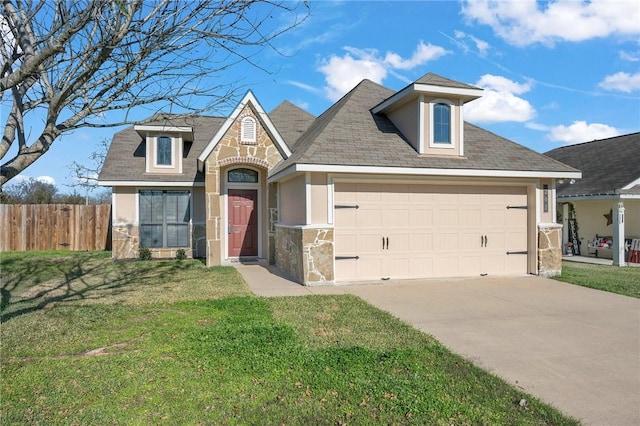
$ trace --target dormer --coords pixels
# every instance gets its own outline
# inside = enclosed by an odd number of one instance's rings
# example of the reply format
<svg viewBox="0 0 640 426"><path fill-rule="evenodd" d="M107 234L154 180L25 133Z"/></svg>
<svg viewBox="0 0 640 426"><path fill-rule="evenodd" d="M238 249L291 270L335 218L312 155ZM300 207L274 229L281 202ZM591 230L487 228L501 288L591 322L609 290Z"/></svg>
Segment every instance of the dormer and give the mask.
<svg viewBox="0 0 640 426"><path fill-rule="evenodd" d="M432 73L429 73L393 95L375 107L371 112L385 114L402 133L419 155L453 156L464 157L463 105L482 96L483 90L474 86L448 79Z"/></svg>
<svg viewBox="0 0 640 426"><path fill-rule="evenodd" d="M146 141L145 160L145 173L152 174L180 174L184 171L182 162L185 150L185 144L193 142L193 128L189 126L177 126L145 124L147 125L135 125L134 130Z"/></svg>

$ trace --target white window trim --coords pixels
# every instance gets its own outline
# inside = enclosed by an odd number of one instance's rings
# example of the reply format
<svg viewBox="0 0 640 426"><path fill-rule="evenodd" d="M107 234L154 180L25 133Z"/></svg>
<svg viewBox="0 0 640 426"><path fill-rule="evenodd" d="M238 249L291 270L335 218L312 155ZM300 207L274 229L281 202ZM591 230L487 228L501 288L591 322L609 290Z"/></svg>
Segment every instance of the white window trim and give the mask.
<svg viewBox="0 0 640 426"><path fill-rule="evenodd" d="M256 143L257 139L257 122L255 118L251 116L246 116L241 119L240 132L240 143ZM252 134L246 137L245 130L245 123L250 121L253 126L253 130Z"/></svg>
<svg viewBox="0 0 640 426"><path fill-rule="evenodd" d="M429 102L429 147L432 148L451 149L455 149L456 133L456 111L455 104L449 100L445 99L435 99ZM436 104L447 104L450 108L450 144L439 143L435 143L434 138L435 127L434 122L434 108Z"/></svg>
<svg viewBox="0 0 640 426"><path fill-rule="evenodd" d="M154 144L153 142L154 150L154 168L158 168L171 169L175 168L175 153L176 155L175 144L176 138L168 135L158 135L154 137ZM158 164L158 144L161 137L169 138L171 149L171 164L167 165L162 164Z"/></svg>

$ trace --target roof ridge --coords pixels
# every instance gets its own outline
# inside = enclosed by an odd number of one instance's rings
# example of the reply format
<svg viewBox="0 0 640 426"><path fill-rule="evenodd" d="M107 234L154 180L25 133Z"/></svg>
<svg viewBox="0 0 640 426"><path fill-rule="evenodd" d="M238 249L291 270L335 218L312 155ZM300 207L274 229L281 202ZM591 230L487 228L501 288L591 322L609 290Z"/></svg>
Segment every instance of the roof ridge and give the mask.
<svg viewBox="0 0 640 426"><path fill-rule="evenodd" d="M583 145L607 141L624 137L627 137L636 135L640 136L640 132L634 132L632 133L624 134L610 137L601 139L595 139L588 141L571 144L566 145L558 147L548 151L547 152L557 151Z"/></svg>

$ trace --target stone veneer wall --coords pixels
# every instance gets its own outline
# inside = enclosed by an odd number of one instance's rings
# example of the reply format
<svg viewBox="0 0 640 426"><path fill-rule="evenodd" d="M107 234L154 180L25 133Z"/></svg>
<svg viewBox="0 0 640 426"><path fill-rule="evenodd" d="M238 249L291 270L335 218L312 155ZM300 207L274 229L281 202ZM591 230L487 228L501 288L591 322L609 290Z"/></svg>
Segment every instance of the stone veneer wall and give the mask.
<svg viewBox="0 0 640 426"><path fill-rule="evenodd" d="M254 109L247 105L206 160L205 173L206 232L206 262L208 266L219 265L223 259L223 242L222 238L226 238L226 225L222 230L222 192L221 183L224 177L221 173L221 167L246 165L255 166L263 170L269 170L280 162L283 158L267 132L262 128L261 123ZM251 116L258 122L256 143L240 143L240 123L245 116ZM269 243L272 239L266 232ZM271 214L265 209L263 214ZM267 173L262 173L263 180ZM267 187L263 183L263 188Z"/></svg>
<svg viewBox="0 0 640 426"><path fill-rule="evenodd" d="M117 225L112 228L112 257L115 259L136 259L139 255L139 227L132 225ZM205 235L205 225L192 225L192 237L191 248L184 247L187 258L203 257L205 253L198 253L198 243L201 243ZM175 258L179 248L150 248L153 258L164 259Z"/></svg>
<svg viewBox="0 0 640 426"><path fill-rule="evenodd" d="M291 276L304 285L320 285L334 282L334 233L333 228L314 228L299 226L276 225L275 242L275 262L277 267Z"/></svg>
<svg viewBox="0 0 640 426"><path fill-rule="evenodd" d="M114 225L112 228L112 257L115 259L129 259L138 257L139 239L139 230L137 226L131 225Z"/></svg>
<svg viewBox="0 0 640 426"><path fill-rule="evenodd" d="M538 271L538 275L545 277L552 277L560 275L562 271L562 224L540 224L538 227L538 247L537 251Z"/></svg>

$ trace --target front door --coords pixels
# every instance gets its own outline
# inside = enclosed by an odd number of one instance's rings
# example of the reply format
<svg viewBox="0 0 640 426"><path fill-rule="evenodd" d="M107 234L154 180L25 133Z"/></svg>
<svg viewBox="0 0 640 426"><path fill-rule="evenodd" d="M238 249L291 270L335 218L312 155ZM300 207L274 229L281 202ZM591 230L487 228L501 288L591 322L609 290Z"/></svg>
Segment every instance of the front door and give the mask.
<svg viewBox="0 0 640 426"><path fill-rule="evenodd" d="M258 191L254 189L228 189L228 253L229 257L258 256L258 225L257 202Z"/></svg>

